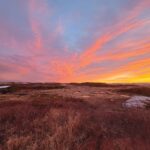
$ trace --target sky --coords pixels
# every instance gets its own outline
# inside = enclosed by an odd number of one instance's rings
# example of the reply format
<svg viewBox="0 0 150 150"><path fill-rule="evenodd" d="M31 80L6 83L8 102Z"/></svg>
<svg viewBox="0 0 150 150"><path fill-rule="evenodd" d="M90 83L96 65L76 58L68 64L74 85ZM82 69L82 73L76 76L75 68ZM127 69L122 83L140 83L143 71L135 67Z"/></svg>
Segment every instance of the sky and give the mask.
<svg viewBox="0 0 150 150"><path fill-rule="evenodd" d="M98 82L119 83L150 82L150 0L66 0L0 0L0 81L39 82Z"/></svg>

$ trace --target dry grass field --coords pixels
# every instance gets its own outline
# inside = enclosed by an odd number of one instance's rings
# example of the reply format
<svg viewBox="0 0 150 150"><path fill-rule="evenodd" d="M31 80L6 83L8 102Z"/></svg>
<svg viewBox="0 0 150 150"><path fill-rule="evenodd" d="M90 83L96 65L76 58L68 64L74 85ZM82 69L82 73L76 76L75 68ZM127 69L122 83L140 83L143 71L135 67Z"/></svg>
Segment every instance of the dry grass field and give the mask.
<svg viewBox="0 0 150 150"><path fill-rule="evenodd" d="M133 95L137 95L150 96L150 86L127 84L129 85L113 84L115 85L92 83L86 83L78 84L74 83L68 84L58 84L60 83L50 84L47 83L43 84L38 83L36 84L19 84L11 83L9 88L0 90L0 150L150 150L150 110L148 106L144 109L134 108L126 108L121 105L124 102Z"/></svg>

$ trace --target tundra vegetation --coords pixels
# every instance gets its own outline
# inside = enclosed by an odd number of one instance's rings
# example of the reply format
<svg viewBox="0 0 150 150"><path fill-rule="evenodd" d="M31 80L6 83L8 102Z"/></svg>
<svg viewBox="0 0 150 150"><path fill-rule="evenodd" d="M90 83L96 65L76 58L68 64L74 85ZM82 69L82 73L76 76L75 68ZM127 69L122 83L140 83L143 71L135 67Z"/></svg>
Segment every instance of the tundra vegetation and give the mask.
<svg viewBox="0 0 150 150"><path fill-rule="evenodd" d="M142 109L138 108L126 108L121 105L130 97L135 95L150 96L150 86L128 85L115 85L92 83L85 83L77 84L73 83L69 84L61 84L57 83L49 84L47 83L43 84L39 83L35 84L31 84L11 83L9 88L4 90L1 89L0 100L0 150L150 150L150 110L148 106Z"/></svg>

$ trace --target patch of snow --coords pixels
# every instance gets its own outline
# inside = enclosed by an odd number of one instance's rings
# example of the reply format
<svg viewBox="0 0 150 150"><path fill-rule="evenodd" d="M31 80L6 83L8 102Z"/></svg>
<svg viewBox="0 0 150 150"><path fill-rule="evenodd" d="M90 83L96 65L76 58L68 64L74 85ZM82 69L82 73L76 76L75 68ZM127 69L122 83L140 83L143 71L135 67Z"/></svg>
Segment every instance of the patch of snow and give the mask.
<svg viewBox="0 0 150 150"><path fill-rule="evenodd" d="M123 104L124 107L130 108L134 107L139 108L145 108L147 104L150 104L150 97L142 96L134 96L129 99L124 103Z"/></svg>
<svg viewBox="0 0 150 150"><path fill-rule="evenodd" d="M0 90L1 89L9 88L11 86L0 86Z"/></svg>

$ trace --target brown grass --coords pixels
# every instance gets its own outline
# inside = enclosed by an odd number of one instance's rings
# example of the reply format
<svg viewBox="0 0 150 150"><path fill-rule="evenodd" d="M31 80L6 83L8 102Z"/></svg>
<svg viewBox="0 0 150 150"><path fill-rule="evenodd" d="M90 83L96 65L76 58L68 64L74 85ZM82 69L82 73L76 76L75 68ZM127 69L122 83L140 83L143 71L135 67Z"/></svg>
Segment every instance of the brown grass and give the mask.
<svg viewBox="0 0 150 150"><path fill-rule="evenodd" d="M11 85L10 83L11 87L4 89L0 89L0 93L2 94L13 93L23 90L43 90L56 89L60 89L65 88L65 86L59 83L33 83L23 84L11 83Z"/></svg>
<svg viewBox="0 0 150 150"><path fill-rule="evenodd" d="M113 111L111 110L100 109L98 105L81 99L69 98L65 98L58 96L50 96L46 94L40 94L40 96L33 95L29 101L0 101L0 149L3 150L149 150L150 146L150 111L140 109L130 110L122 108ZM110 103L107 104L111 107Z"/></svg>
<svg viewBox="0 0 150 150"><path fill-rule="evenodd" d="M120 92L129 94L133 95L137 95L150 96L150 88L148 87L131 87L133 88L121 89L117 91Z"/></svg>
<svg viewBox="0 0 150 150"><path fill-rule="evenodd" d="M106 83L92 82L85 82L81 83L70 83L71 85L78 86L83 86L96 87L109 87L107 88L114 87L125 87L128 86L126 87L130 86L134 87L136 85L132 84L118 84L120 83L116 84L110 84Z"/></svg>

